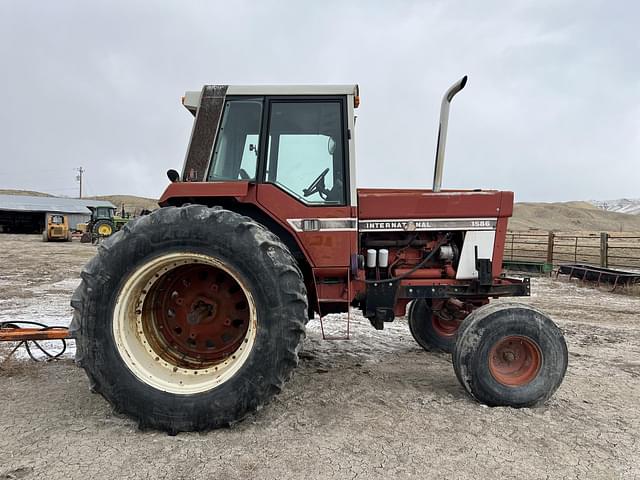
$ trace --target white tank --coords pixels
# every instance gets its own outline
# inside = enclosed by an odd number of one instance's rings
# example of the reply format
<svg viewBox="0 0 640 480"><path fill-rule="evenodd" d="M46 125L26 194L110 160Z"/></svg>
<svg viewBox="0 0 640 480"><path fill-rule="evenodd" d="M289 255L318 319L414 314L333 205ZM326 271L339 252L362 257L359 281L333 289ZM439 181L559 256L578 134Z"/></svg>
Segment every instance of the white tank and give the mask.
<svg viewBox="0 0 640 480"><path fill-rule="evenodd" d="M378 266L381 268L385 268L389 265L388 264L389 253L387 249L380 249L378 253Z"/></svg>
<svg viewBox="0 0 640 480"><path fill-rule="evenodd" d="M375 268L376 266L376 261L377 253L375 249L368 249L367 251L366 266L369 268Z"/></svg>

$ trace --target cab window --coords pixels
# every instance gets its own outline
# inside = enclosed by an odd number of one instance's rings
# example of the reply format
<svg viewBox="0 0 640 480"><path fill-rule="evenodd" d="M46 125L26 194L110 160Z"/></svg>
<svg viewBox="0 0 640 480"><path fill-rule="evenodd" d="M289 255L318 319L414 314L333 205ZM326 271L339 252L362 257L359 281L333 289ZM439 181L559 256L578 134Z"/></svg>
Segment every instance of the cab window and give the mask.
<svg viewBox="0 0 640 480"><path fill-rule="evenodd" d="M228 99L225 104L220 127L215 144L207 181L255 180L258 154L258 146L262 115L262 98L244 98L242 99Z"/></svg>
<svg viewBox="0 0 640 480"><path fill-rule="evenodd" d="M337 101L278 101L271 101L267 151L266 181L277 185L302 201L311 204L345 204L345 184L342 112L341 102Z"/></svg>

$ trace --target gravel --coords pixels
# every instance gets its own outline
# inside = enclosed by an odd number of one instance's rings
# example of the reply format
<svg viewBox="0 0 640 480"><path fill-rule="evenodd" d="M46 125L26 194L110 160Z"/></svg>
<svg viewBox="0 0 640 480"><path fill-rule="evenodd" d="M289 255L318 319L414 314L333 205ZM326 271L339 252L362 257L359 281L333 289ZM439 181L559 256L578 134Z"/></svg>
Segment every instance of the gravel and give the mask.
<svg viewBox="0 0 640 480"><path fill-rule="evenodd" d="M523 300L548 312L565 332L570 351L569 368L563 385L543 407L532 409L488 408L473 401L456 381L449 355L423 352L412 339L404 318L386 326L385 331L376 331L354 310L351 319L352 339L348 341L322 341L318 319L310 322L300 367L283 392L262 411L230 429L171 437L157 431L140 432L131 420L117 416L100 396L89 392L87 379L69 356L54 363L34 363L19 358L0 365L0 479L76 479L147 478L160 479L259 478L263 479L426 478L634 478L640 477L640 298L546 278L535 278L532 297ZM82 244L44 244L35 236L0 235L0 321L22 318L55 323L68 323L71 311L68 302L83 263L95 253L95 247ZM337 330L345 327L345 316L326 318L326 328Z"/></svg>

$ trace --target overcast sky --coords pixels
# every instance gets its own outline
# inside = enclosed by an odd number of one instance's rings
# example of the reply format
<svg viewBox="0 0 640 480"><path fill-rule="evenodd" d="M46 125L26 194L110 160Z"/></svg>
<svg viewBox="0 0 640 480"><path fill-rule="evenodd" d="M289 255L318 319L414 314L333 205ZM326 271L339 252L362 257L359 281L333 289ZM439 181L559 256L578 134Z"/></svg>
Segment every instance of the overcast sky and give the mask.
<svg viewBox="0 0 640 480"><path fill-rule="evenodd" d="M77 193L74 168L84 166L87 195L122 193L158 197L167 183L166 169L181 169L193 118L179 103L185 90L199 90L203 84L320 83L359 83L362 103L357 112L357 177L359 186L431 187L440 98L445 89L463 74L469 74L469 85L452 103L443 185L447 187L513 189L519 202L640 197L640 3L629 1L400 1L376 2L288 1L222 2L50 1L0 0L0 143L0 188L30 189L71 196Z"/></svg>

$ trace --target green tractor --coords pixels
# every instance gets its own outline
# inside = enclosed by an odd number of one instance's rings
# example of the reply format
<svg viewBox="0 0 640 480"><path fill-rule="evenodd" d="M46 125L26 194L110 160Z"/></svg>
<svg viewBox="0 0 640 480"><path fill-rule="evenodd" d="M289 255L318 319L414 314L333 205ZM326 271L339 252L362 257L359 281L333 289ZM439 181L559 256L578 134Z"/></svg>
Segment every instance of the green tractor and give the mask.
<svg viewBox="0 0 640 480"><path fill-rule="evenodd" d="M107 237L119 230L130 220L126 215L119 216L115 215L116 208L110 207L88 207L91 211L91 220L86 224L79 224L78 228L83 231L81 242L86 243L93 242L100 238Z"/></svg>

